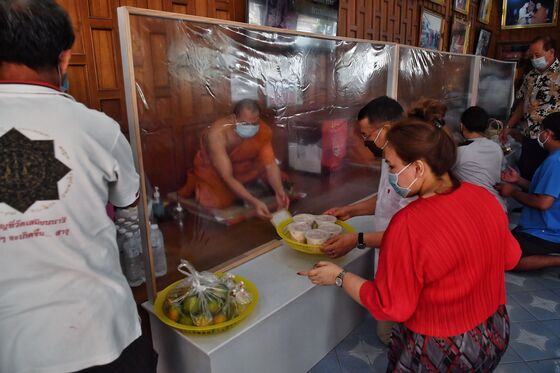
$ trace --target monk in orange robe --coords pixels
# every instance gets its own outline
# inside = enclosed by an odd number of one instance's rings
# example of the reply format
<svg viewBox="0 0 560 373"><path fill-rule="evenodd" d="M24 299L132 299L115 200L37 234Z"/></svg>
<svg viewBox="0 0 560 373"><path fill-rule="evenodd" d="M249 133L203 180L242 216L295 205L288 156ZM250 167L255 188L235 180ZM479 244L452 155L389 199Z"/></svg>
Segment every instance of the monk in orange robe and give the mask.
<svg viewBox="0 0 560 373"><path fill-rule="evenodd" d="M193 169L189 171L187 182L177 193L182 197L189 197L194 191L197 202L205 208L225 208L231 206L238 197L255 207L258 217L265 218L270 218L271 214L266 205L247 190L245 184L264 176L275 193L278 206L286 209L289 205L289 199L283 187L281 171L276 163L271 141L272 137L272 130L260 118L260 109L256 101L247 99L239 102L234 109L234 114L218 120L201 136L201 148L195 157Z"/></svg>
<svg viewBox="0 0 560 373"><path fill-rule="evenodd" d="M545 6L544 8L541 3L537 3L535 12L533 18L531 19L531 23L534 24L541 24L546 23L547 19L548 10Z"/></svg>

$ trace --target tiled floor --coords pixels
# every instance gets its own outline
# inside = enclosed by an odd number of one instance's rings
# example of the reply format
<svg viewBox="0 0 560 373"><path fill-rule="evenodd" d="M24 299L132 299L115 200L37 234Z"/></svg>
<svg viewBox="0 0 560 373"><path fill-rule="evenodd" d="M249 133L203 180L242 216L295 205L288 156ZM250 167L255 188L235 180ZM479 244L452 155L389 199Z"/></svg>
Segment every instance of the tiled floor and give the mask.
<svg viewBox="0 0 560 373"><path fill-rule="evenodd" d="M495 373L560 372L560 267L531 273L506 273L507 306L511 322L511 337L509 347ZM340 373L385 372L387 362L386 357L386 350L378 340L375 334L375 320L370 316L349 335L312 369L309 373Z"/></svg>

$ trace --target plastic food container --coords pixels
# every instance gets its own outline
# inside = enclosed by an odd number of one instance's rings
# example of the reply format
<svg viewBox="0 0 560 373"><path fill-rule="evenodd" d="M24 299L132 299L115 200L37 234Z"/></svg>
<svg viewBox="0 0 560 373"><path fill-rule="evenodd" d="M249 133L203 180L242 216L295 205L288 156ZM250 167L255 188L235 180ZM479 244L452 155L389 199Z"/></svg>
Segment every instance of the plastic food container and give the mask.
<svg viewBox="0 0 560 373"><path fill-rule="evenodd" d="M318 225L325 222L334 223L338 220L337 219L335 216L329 215L316 215L315 217L314 215L314 220L317 224Z"/></svg>
<svg viewBox="0 0 560 373"><path fill-rule="evenodd" d="M300 214L293 216L293 221L297 223L307 223L311 226L315 220L315 219L314 215L308 214Z"/></svg>
<svg viewBox="0 0 560 373"><path fill-rule="evenodd" d="M289 224L287 227L288 231L293 239L298 242L303 243L305 243L305 233L311 229L311 225L309 223L305 222L296 222Z"/></svg>
<svg viewBox="0 0 560 373"><path fill-rule="evenodd" d="M294 240L291 236L287 228L289 224L293 223L293 218L288 218L279 223L276 227L277 232L287 246L295 250L308 254L319 255L323 255L323 252L321 250L321 245L312 245L308 243L301 243ZM345 222L341 221L337 221L336 225L340 225L343 229L343 233L356 233L352 226Z"/></svg>
<svg viewBox="0 0 560 373"><path fill-rule="evenodd" d="M329 232L326 231L321 229L314 229L307 231L305 234L305 238L308 244L313 245L321 245L325 243L329 238L330 236Z"/></svg>
<svg viewBox="0 0 560 373"><path fill-rule="evenodd" d="M331 237L341 234L343 231L343 227L337 224L328 222L323 222L318 224L318 228L322 230L327 231Z"/></svg>

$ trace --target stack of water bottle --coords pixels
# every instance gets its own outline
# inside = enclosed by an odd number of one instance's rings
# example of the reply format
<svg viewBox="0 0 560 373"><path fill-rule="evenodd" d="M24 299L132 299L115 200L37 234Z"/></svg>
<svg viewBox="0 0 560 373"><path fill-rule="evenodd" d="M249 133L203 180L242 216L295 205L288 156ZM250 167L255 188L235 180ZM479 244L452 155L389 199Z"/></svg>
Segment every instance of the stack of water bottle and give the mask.
<svg viewBox="0 0 560 373"><path fill-rule="evenodd" d="M130 286L135 287L141 285L146 279L145 273L144 260L137 208L133 207L131 208L118 210L116 215L117 242L119 249L121 266L124 274ZM150 233L154 260L154 270L157 277L164 276L167 272L167 264L164 244L163 235L157 224L151 224L151 229Z"/></svg>

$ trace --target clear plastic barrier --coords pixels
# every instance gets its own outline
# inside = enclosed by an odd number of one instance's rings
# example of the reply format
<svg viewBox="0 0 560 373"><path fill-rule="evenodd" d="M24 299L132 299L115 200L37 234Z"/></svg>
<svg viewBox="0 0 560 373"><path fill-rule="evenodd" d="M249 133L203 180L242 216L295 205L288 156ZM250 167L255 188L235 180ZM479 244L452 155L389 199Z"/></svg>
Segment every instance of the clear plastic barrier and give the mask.
<svg viewBox="0 0 560 373"><path fill-rule="evenodd" d="M476 57L468 55L459 55L416 48L400 47L400 61L398 74L398 101L407 108L422 97L442 100L447 106L446 120L452 128L456 128L461 114L469 105L471 94L470 89L472 72Z"/></svg>
<svg viewBox="0 0 560 373"><path fill-rule="evenodd" d="M491 117L504 121L509 117L511 106L513 87L514 82L512 78L515 74L515 64L501 62L485 58L482 58L478 86L477 105L485 109Z"/></svg>
<svg viewBox="0 0 560 373"><path fill-rule="evenodd" d="M158 290L180 277L175 270L181 258L189 260L199 270L209 269L235 259L250 250L278 238L274 228L268 220L259 218L289 202L290 212L319 214L331 207L352 203L377 191L380 164L365 146L356 129L357 112L376 96L397 94L405 109L422 96L443 99L448 105L448 121L454 123L472 99L474 57L400 47L400 61L395 61L398 45L332 38L263 29L226 22L219 24L214 21L135 9L130 11L130 34L121 26L122 51L131 50L131 59L123 52L126 75L131 136L141 147L144 176L153 221L157 221L162 232L169 273L158 280ZM493 79L511 82L513 71L510 65L492 61L483 61L479 95L480 104L486 105L487 85ZM503 111L510 105L506 85L500 87L504 101L493 105ZM136 98L137 107L132 106L131 96ZM153 195L157 186L159 198ZM135 138L137 128L141 138Z"/></svg>

